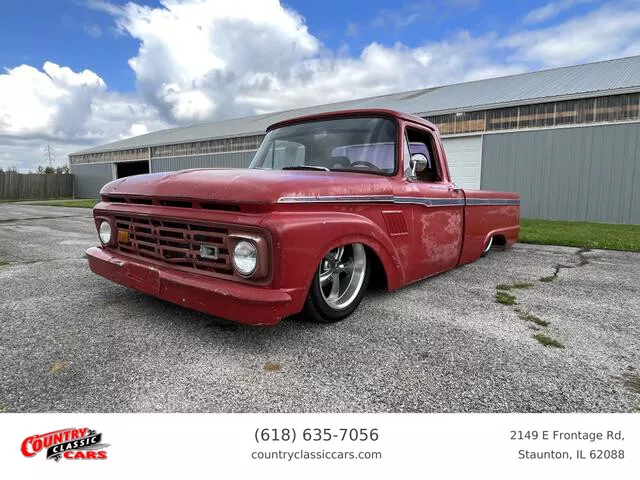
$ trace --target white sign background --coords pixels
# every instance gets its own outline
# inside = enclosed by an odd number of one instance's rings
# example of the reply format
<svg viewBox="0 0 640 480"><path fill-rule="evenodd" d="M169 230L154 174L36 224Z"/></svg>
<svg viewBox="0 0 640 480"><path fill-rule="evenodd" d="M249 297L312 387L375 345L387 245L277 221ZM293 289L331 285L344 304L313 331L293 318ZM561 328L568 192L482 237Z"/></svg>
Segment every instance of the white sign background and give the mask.
<svg viewBox="0 0 640 480"><path fill-rule="evenodd" d="M188 475L192 478L323 479L362 478L510 478L544 480L555 478L608 478L623 479L640 477L640 414L630 414L276 414L1 414L0 419L0 452L1 478L79 478L179 478ZM107 460L46 460L45 450L30 459L23 456L19 448L26 437L70 427L91 428L103 434L102 443L109 443ZM382 460L251 460L251 452L280 451L377 451L382 453ZM330 428L337 433L342 428L378 428L379 441L356 442L333 440L326 442L306 442L301 438L305 428ZM563 431L602 432L605 437L603 441L511 440L511 431ZM296 429L297 439L294 444L283 442L255 442L255 431L263 428ZM569 451L574 460L518 460L518 450ZM625 458L621 460L589 459L590 450L624 450ZM606 431L622 431L624 441L606 440ZM575 460L575 451L582 449L587 459Z"/></svg>

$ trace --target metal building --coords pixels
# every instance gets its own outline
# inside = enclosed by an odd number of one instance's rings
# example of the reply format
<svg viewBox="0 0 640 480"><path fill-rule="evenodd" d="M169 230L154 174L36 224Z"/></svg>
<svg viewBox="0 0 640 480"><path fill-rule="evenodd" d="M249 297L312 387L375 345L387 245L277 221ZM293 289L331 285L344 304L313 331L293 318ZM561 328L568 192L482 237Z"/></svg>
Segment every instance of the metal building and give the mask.
<svg viewBox="0 0 640 480"><path fill-rule="evenodd" d="M640 56L619 59L457 84L223 121L213 122L155 132L70 154L70 167L75 176L77 196L94 198L103 184L113 179L137 173L158 172L200 167L247 167L258 147L267 126L275 122L296 116L331 110L380 107L416 114L428 119L440 127L454 181L463 187L519 191L522 197L522 213L523 217L640 224Z"/></svg>

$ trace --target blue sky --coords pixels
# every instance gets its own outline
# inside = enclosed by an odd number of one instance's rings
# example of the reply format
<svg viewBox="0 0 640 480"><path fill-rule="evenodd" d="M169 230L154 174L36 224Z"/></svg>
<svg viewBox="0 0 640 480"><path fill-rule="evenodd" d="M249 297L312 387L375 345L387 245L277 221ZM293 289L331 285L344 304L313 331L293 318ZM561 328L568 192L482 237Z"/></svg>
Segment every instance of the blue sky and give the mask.
<svg viewBox="0 0 640 480"><path fill-rule="evenodd" d="M401 2L390 0L325 0L318 2L307 0L291 0L283 3L303 15L310 31L330 49L337 50L346 45L351 53L356 53L373 41L390 46L399 41L411 46L442 39L464 29L477 35L490 30L508 32L522 25L522 18L530 11L550 3L546 1L489 1L471 0L413 1ZM47 60L79 70L87 68L98 73L113 89L127 91L135 90L135 75L126 62L137 53L139 42L129 36L118 33L112 16L105 12L90 7L91 3L80 0L3 0L3 9L6 14L0 21L0 65L6 68L24 63L40 65ZM556 21L587 11L599 2L576 3L572 8L558 14ZM139 4L160 8L160 1L138 0ZM128 1L112 0L113 5L125 5Z"/></svg>
<svg viewBox="0 0 640 480"><path fill-rule="evenodd" d="M34 168L40 161L39 148L48 143L55 146L61 164L70 151L161 128L365 96L599 60L640 53L640 1L558 0L537 1L439 0L352 0L287 0L141 0L131 3L119 0L3 0L0 33L0 167Z"/></svg>

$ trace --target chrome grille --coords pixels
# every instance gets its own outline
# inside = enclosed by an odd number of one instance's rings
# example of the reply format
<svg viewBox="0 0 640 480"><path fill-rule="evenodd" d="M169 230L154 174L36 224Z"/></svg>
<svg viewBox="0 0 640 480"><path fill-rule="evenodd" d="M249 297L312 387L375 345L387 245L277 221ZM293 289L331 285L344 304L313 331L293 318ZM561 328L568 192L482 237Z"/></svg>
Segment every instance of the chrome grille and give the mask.
<svg viewBox="0 0 640 480"><path fill-rule="evenodd" d="M129 242L121 242L119 237L117 247L121 252L162 262L171 265L215 273L228 274L232 273L232 266L230 262L227 241L228 229L221 227L191 222L175 221L153 218L118 215L115 220L117 230L129 232ZM216 247L218 254L217 260L205 259L200 256L200 249L201 245Z"/></svg>

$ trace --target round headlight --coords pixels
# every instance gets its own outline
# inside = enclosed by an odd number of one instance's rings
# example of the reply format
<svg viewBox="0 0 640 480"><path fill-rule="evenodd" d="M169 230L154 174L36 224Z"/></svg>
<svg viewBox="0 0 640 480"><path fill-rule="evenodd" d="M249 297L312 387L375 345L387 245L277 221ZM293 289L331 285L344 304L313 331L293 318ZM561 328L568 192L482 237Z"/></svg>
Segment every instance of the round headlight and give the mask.
<svg viewBox="0 0 640 480"><path fill-rule="evenodd" d="M256 270L257 264L257 249L254 243L242 240L237 243L233 252L233 262L236 269L241 275L248 276L252 274Z"/></svg>
<svg viewBox="0 0 640 480"><path fill-rule="evenodd" d="M108 221L103 221L100 223L99 230L99 237L102 243L106 245L110 243L112 235L112 231L111 226Z"/></svg>

